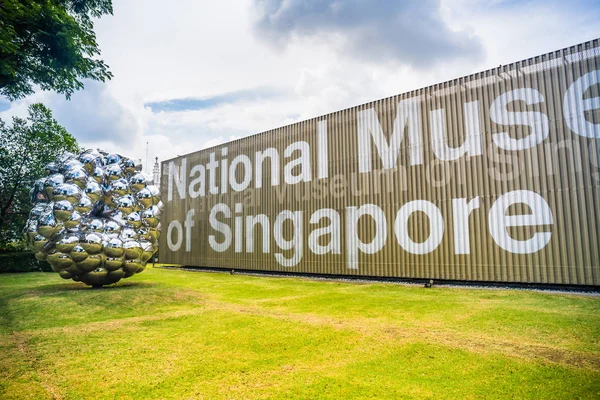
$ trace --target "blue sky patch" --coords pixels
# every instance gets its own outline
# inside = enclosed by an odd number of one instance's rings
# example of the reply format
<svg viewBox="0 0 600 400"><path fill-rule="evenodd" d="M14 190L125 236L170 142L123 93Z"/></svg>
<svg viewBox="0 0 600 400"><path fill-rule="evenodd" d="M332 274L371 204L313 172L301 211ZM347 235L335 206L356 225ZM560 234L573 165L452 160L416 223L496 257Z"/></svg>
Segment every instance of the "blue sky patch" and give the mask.
<svg viewBox="0 0 600 400"><path fill-rule="evenodd" d="M11 102L2 98L0 98L0 112L6 111L10 109L11 107Z"/></svg>
<svg viewBox="0 0 600 400"><path fill-rule="evenodd" d="M229 104L244 101L255 101L261 99L270 98L275 96L279 93L276 90L268 88L256 88L254 89L244 90L220 94L211 97L197 98L193 97L172 99L162 101L148 102L144 103L144 107L149 107L154 112L175 112L199 110L210 109L225 104Z"/></svg>

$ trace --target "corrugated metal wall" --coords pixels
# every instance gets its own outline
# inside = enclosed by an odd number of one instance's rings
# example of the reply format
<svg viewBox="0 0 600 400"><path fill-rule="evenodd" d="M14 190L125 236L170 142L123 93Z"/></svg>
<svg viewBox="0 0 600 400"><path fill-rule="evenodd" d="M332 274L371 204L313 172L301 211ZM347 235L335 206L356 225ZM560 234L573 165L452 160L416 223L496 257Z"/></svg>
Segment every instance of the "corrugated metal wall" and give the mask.
<svg viewBox="0 0 600 400"><path fill-rule="evenodd" d="M160 243L160 261L199 266L373 276L590 285L600 285L600 212L597 207L600 196L600 55L598 39L580 45L273 130L174 159L162 162L161 192L165 202ZM310 148L310 162L292 167L303 151L286 149L295 142L306 142ZM248 188L238 191L220 179L233 177L243 188L247 161L252 172ZM218 194L210 194L210 153L219 164L214 170ZM223 227L208 222L212 210L217 221L226 224L231 231L231 242L227 242ZM285 184L286 164L290 177L305 174L301 182ZM265 163L258 162L256 153L269 149ZM193 208L193 227L186 228L186 216ZM257 185L256 168L262 166L262 185ZM271 171L271 159L278 155L275 171ZM272 185L272 172L279 177L279 185ZM249 221L257 224L247 232ZM384 141L377 137L379 125Z"/></svg>

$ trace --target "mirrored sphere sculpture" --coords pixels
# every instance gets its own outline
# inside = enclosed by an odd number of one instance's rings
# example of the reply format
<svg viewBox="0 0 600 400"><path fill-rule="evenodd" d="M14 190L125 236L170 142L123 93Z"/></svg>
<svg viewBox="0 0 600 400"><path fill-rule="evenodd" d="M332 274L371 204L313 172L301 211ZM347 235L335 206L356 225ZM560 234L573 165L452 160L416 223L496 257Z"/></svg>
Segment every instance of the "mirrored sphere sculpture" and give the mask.
<svg viewBox="0 0 600 400"><path fill-rule="evenodd" d="M152 184L152 179L141 171L133 159L114 153L110 154L101 150L87 150L79 154L66 153L45 167L47 177L37 180L31 190L32 209L24 232L29 246L35 253L37 260L46 260L61 277L94 286L108 285L143 271L158 248L159 224L162 207L158 188Z"/></svg>

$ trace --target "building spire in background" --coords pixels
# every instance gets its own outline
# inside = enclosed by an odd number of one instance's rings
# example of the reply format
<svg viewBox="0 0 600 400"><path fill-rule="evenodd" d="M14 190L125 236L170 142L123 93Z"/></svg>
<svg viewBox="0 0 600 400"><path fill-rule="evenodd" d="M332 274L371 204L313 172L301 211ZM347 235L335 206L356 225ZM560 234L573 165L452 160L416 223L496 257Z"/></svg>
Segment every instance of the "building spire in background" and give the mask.
<svg viewBox="0 0 600 400"><path fill-rule="evenodd" d="M158 161L158 156L157 158L156 156L155 161L153 168L153 181L154 185L159 186L160 184L160 178L159 169L160 169Z"/></svg>

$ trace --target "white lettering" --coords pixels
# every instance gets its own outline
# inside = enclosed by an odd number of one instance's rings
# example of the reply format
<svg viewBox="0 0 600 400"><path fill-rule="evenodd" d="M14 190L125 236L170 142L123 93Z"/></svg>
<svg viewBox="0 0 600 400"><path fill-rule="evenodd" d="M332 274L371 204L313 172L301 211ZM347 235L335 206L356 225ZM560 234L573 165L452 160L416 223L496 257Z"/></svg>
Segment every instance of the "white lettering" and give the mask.
<svg viewBox="0 0 600 400"><path fill-rule="evenodd" d="M433 203L425 200L414 200L403 205L398 211L394 227L397 240L401 247L405 250L413 254L426 254L435 250L440 244L443 238L444 230L444 220L440 211ZM420 211L427 215L429 224L429 236L424 242L420 243L414 242L410 237L408 230L408 220L413 212Z"/></svg>
<svg viewBox="0 0 600 400"><path fill-rule="evenodd" d="M196 198L199 196L205 196L205 169L203 165L198 164L193 167L190 172L190 178L191 178L198 174L197 178L191 180L189 186L189 194L192 199ZM198 186L198 188L195 187Z"/></svg>
<svg viewBox="0 0 600 400"><path fill-rule="evenodd" d="M173 161L169 162L168 189L168 201L172 201L173 197L173 181L175 181L180 199L185 199L186 195L186 181L187 159L182 157L181 162L181 167L178 169Z"/></svg>
<svg viewBox="0 0 600 400"><path fill-rule="evenodd" d="M318 179L328 178L328 153L327 124L327 120L323 120L318 122L318 173L317 175Z"/></svg>
<svg viewBox="0 0 600 400"><path fill-rule="evenodd" d="M479 101L469 102L464 104L464 114L466 129L466 138L464 143L458 148L453 148L448 146L448 140L446 134L446 118L444 109L435 110L431 111L431 129L433 150L435 155L441 160L446 161L455 160L466 154L470 156L482 155L481 130L481 125L479 115Z"/></svg>
<svg viewBox="0 0 600 400"><path fill-rule="evenodd" d="M503 249L512 253L521 254L528 254L536 252L546 246L551 237L551 232L536 232L529 240L517 240L512 238L506 228L513 227L525 227L547 225L553 225L553 220L552 211L544 198L535 192L524 190L519 190L504 194L497 199L492 206L489 213L489 219L490 233L497 244ZM531 210L531 214L513 215L505 215L511 205L522 203L527 205Z"/></svg>
<svg viewBox="0 0 600 400"><path fill-rule="evenodd" d="M494 143L500 148L506 150L523 150L534 146L540 143L548 136L549 130L549 120L547 116L540 112L529 111L525 112L513 112L507 110L507 106L511 103L517 101L523 101L527 105L534 105L544 102L544 96L537 90L530 88L522 88L510 91L501 95L496 98L490 108L490 119L498 125L515 126L525 125L530 127L531 131L529 135L521 139L514 139L506 132L497 133L492 136Z"/></svg>
<svg viewBox="0 0 600 400"><path fill-rule="evenodd" d="M384 169L395 168L404 134L405 128L408 130L410 150L410 165L422 165L421 123L420 116L420 97L415 97L398 102L397 113L393 126L393 130L389 143L386 139L375 109L371 108L357 113L357 122L359 157L359 172L364 173L372 170L371 151L371 137L375 145Z"/></svg>
<svg viewBox="0 0 600 400"><path fill-rule="evenodd" d="M239 192L245 190L250 184L252 177L252 164L250 158L247 156L242 154L235 157L233 160L229 169L229 181L232 189ZM237 173L237 168L240 163L243 166L242 171L242 179L239 183L236 177Z"/></svg>
<svg viewBox="0 0 600 400"><path fill-rule="evenodd" d="M259 151L255 153L255 188L262 188L262 174L263 172L262 165L265 159L268 158L270 159L271 172L271 185L275 186L279 185L280 181L279 168L279 154L277 150L273 148L269 148L263 151Z"/></svg>
<svg viewBox="0 0 600 400"><path fill-rule="evenodd" d="M278 246L283 250L295 250L291 258L286 258L283 253L275 253L276 260L284 267L292 267L298 264L302 258L303 252L302 239L303 241L302 217L303 211L298 211L294 212L287 210L283 210L277 217L274 224L274 239ZM291 240L284 239L284 234L283 225L286 220L292 221L292 227L291 231L293 235Z"/></svg>
<svg viewBox="0 0 600 400"><path fill-rule="evenodd" d="M590 112L600 110L600 97L596 97L584 99L585 94L592 86L600 84L600 70L595 70L582 76L571 84L564 96L563 109L564 116L567 124L572 131L581 136L589 138L600 138L600 124L595 124L586 119L586 112Z"/></svg>
<svg viewBox="0 0 600 400"><path fill-rule="evenodd" d="M170 250L174 252L178 251L181 246L183 239L183 228L180 222L176 220L174 220L169 223L167 231L167 244ZM173 243L173 229L177 230L177 241Z"/></svg>
<svg viewBox="0 0 600 400"><path fill-rule="evenodd" d="M191 230L195 225L195 223L192 218L193 218L195 214L195 210L193 209L189 209L186 215L186 219L184 224L186 229L186 252L190 252L191 250L191 243L192 243L191 239L192 237Z"/></svg>
<svg viewBox="0 0 600 400"><path fill-rule="evenodd" d="M337 254L341 254L340 225L340 215L336 210L330 209L320 209L313 213L310 220L310 224L319 224L320 220L327 217L331 222L328 226L316 229L311 232L308 239L309 247L313 253L320 255L330 253ZM319 244L319 238L326 235L330 235L329 242L324 246Z"/></svg>
<svg viewBox="0 0 600 400"><path fill-rule="evenodd" d="M383 210L375 204L366 204L360 207L346 207L346 239L347 267L350 269L358 269L359 264L358 255L359 250L366 254L373 254L382 249L387 239L387 221ZM363 243L358 236L358 222L361 217L366 215L370 216L375 222L376 227L374 236L370 243Z"/></svg>
<svg viewBox="0 0 600 400"><path fill-rule="evenodd" d="M470 254L469 218L472 211L480 207L480 201L479 197L475 197L468 203L466 198L452 199L453 213L453 220L454 240L455 254Z"/></svg>
<svg viewBox="0 0 600 400"><path fill-rule="evenodd" d="M231 218L231 210L226 204L220 203L212 207L209 217L210 226L215 230L223 234L224 238L223 242L218 242L215 235L209 235L209 244L214 251L221 252L225 252L231 246L232 237L231 228L226 224L217 220L217 214L222 213L227 218Z"/></svg>
<svg viewBox="0 0 600 400"><path fill-rule="evenodd" d="M300 141L291 144L284 150L284 157L287 158L291 157L294 152L298 150L301 154L298 158L287 163L284 168L284 179L287 184L295 184L303 181L307 182L311 180L310 151L310 147L308 143L304 141ZM300 173L294 176L293 171L296 166L300 166Z"/></svg>

